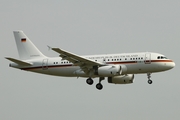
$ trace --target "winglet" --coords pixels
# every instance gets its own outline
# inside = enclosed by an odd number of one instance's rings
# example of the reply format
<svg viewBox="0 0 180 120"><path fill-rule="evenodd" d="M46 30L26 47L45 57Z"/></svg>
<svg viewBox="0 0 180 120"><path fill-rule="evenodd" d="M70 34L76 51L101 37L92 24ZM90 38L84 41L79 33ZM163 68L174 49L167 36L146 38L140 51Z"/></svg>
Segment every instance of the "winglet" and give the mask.
<svg viewBox="0 0 180 120"><path fill-rule="evenodd" d="M22 61L17 59L6 57L5 58L19 65L26 66L31 66L33 64L31 63Z"/></svg>
<svg viewBox="0 0 180 120"><path fill-rule="evenodd" d="M52 47L47 45L49 51L50 49L51 51Z"/></svg>

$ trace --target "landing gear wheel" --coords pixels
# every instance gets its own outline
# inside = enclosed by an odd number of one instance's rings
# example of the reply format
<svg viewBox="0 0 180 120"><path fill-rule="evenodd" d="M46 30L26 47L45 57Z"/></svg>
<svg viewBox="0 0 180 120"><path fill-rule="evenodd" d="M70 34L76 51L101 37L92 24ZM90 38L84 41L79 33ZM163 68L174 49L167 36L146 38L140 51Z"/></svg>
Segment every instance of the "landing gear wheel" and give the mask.
<svg viewBox="0 0 180 120"><path fill-rule="evenodd" d="M148 83L151 84L152 84L152 80L148 80Z"/></svg>
<svg viewBox="0 0 180 120"><path fill-rule="evenodd" d="M90 78L89 77L86 81L87 84L92 85L94 81Z"/></svg>
<svg viewBox="0 0 180 120"><path fill-rule="evenodd" d="M99 82L96 86L97 89L100 90L103 88L103 85L100 83Z"/></svg>

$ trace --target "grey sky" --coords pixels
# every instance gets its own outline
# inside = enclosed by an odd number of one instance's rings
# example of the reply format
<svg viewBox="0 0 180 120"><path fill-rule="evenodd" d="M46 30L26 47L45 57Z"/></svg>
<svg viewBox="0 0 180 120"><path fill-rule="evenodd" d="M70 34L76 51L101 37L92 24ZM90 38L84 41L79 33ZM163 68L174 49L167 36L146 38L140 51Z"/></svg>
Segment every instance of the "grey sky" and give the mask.
<svg viewBox="0 0 180 120"><path fill-rule="evenodd" d="M29 1L19 0L13 1L1 0L0 9L1 23L0 34L1 47L0 54L1 67L0 72L1 76L0 83L0 120L30 120L34 119L53 120L78 120L82 119L89 120L116 120L120 119L127 120L132 120L147 119L145 120L160 119L166 120L173 119L180 119L180 91L179 87L180 83L178 74L179 70L179 53L180 25L180 0L152 0L148 1L142 0L113 0L109 1L105 0L90 0L92 1L77 0L73 1L69 0L64 1L60 0L52 1L35 0ZM101 92L95 88L95 85L91 86L87 85L84 78L71 78L48 76L19 70L8 67L9 61L4 59L5 56L10 56L18 59L18 55L13 34L13 30L22 30L43 53L48 56L58 56L58 54L52 51L48 51L47 45L54 47L60 47L66 50L80 55L93 54L116 53L149 51L161 53L174 60L177 66L173 69L165 72L152 74L153 85L147 84L147 78L146 74L139 75L135 75L134 83L130 85L118 85L108 84L107 81L103 81L104 88ZM99 80L95 79L95 84Z"/></svg>

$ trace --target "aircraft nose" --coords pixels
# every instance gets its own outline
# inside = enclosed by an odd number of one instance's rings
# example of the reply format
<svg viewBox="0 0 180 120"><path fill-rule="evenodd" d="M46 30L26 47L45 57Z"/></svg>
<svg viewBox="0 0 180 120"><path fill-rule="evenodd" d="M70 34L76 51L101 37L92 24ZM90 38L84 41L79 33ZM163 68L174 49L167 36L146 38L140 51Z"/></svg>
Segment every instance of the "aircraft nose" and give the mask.
<svg viewBox="0 0 180 120"><path fill-rule="evenodd" d="M175 61L174 63L173 61L169 63L168 66L170 69L174 68L175 66Z"/></svg>
<svg viewBox="0 0 180 120"><path fill-rule="evenodd" d="M170 63L172 64L172 68L176 67L175 66L175 62Z"/></svg>

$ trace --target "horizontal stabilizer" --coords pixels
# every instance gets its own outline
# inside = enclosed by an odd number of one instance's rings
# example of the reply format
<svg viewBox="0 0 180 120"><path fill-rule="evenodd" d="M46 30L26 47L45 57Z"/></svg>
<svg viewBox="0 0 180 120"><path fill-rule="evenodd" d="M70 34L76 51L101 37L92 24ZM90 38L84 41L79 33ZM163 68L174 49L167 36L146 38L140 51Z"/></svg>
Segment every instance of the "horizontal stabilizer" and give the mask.
<svg viewBox="0 0 180 120"><path fill-rule="evenodd" d="M22 61L17 59L6 57L5 58L19 65L26 66L31 66L32 64L31 63Z"/></svg>

